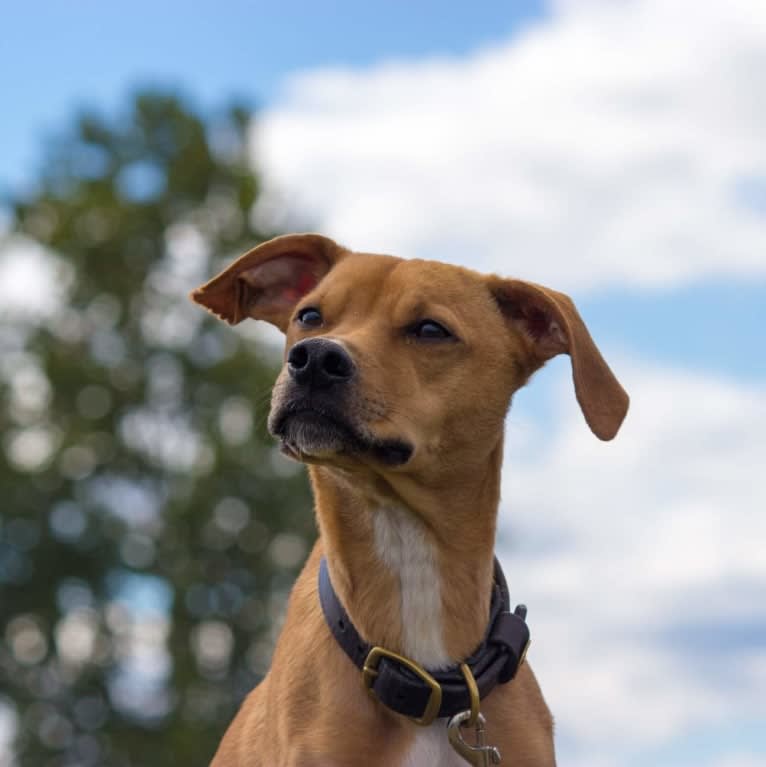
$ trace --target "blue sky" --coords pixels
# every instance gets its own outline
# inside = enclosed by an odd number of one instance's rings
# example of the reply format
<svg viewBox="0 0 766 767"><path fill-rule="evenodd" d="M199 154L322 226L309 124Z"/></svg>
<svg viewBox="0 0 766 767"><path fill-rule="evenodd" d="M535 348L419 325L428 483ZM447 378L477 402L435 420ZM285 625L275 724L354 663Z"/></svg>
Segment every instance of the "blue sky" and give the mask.
<svg viewBox="0 0 766 767"><path fill-rule="evenodd" d="M42 158L41 141L65 126L75 106L117 109L131 87L153 83L176 86L211 109L236 96L258 108L253 156L267 183L260 215L268 218L287 201L295 214L354 247L437 258L535 280L572 294L600 347L633 397L631 414L616 442L601 446L587 433L572 394L568 359L555 359L516 399L509 422L499 551L518 599L529 603L536 638L531 658L558 722L562 763L582 767L651 764L655 767L753 767L766 763L766 636L765 491L760 478L766 458L766 206L766 12L746 0L705 4L687 0L488 2L476 7L427 1L419 3L132 3L124 13L113 3L25 2L5 9L0 65L4 118L0 123L0 191L25 188Z"/></svg>

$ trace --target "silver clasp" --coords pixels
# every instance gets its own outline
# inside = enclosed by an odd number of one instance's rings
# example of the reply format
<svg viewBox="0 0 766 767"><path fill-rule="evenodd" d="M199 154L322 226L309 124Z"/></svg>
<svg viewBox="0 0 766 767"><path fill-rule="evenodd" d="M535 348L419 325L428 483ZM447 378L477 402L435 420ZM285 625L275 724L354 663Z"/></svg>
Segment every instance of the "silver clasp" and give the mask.
<svg viewBox="0 0 766 767"><path fill-rule="evenodd" d="M487 746L485 742L485 728L486 720L481 713L476 714L474 727L476 740L476 745L470 745L463 740L461 727L472 719L472 710L466 710L455 715L450 719L447 726L449 742L453 749L473 767L490 767L501 763L501 755L497 747Z"/></svg>

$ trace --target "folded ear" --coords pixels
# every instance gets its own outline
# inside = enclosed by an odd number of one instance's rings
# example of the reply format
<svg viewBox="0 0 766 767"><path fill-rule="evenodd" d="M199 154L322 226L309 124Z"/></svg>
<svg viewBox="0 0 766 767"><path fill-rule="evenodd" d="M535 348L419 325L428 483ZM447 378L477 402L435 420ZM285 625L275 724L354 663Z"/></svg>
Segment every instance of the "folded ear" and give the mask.
<svg viewBox="0 0 766 767"><path fill-rule="evenodd" d="M221 273L191 293L190 298L233 326L249 317L270 322L284 332L294 307L301 297L311 291L346 251L331 239L315 234L295 234L277 237L259 245L242 256Z"/></svg>
<svg viewBox="0 0 766 767"><path fill-rule="evenodd" d="M530 345L534 370L556 355L566 353L570 355L576 396L587 423L596 436L603 440L610 440L615 436L628 410L629 398L601 355L570 298L562 293L528 282L489 277L489 286L509 323L526 338Z"/></svg>

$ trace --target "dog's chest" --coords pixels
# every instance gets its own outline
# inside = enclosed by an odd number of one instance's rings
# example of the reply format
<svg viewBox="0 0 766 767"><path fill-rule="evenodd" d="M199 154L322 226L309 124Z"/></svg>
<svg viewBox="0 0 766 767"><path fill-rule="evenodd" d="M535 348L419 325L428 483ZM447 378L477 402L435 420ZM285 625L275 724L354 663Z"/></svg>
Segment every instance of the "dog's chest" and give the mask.
<svg viewBox="0 0 766 767"><path fill-rule="evenodd" d="M438 720L430 726L418 729L416 736L409 750L398 767L465 767L466 763L452 748L448 741L445 720Z"/></svg>

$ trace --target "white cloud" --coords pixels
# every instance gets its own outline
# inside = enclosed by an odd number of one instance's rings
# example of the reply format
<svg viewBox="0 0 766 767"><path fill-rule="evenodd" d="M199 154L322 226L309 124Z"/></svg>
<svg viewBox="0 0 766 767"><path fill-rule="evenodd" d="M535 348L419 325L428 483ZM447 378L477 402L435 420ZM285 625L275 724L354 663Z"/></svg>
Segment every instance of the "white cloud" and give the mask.
<svg viewBox="0 0 766 767"><path fill-rule="evenodd" d="M562 378L554 408L556 428L546 435L525 425L523 413L510 413L502 521L503 558L514 598L528 602L534 639L530 657L558 723L559 733L572 758L624 764L627 756L693 735L694 731L723 732L735 722L766 721L766 555L766 489L760 480L766 460L766 389L681 372L626 364L622 379L632 396L631 412L620 434L613 443L601 443L590 434L577 408L568 382Z"/></svg>
<svg viewBox="0 0 766 767"><path fill-rule="evenodd" d="M454 261L534 279L570 289L625 283L662 287L713 275L766 276L766 220L761 209L766 188L766 6L746 0L704 4L691 0L627 0L623 2L563 2L554 7L550 18L509 43L463 57L391 62L364 71L328 70L305 73L290 80L281 101L258 118L254 142L257 165L265 168L267 192L260 212L278 209L280 199L322 231L356 248Z"/></svg>

